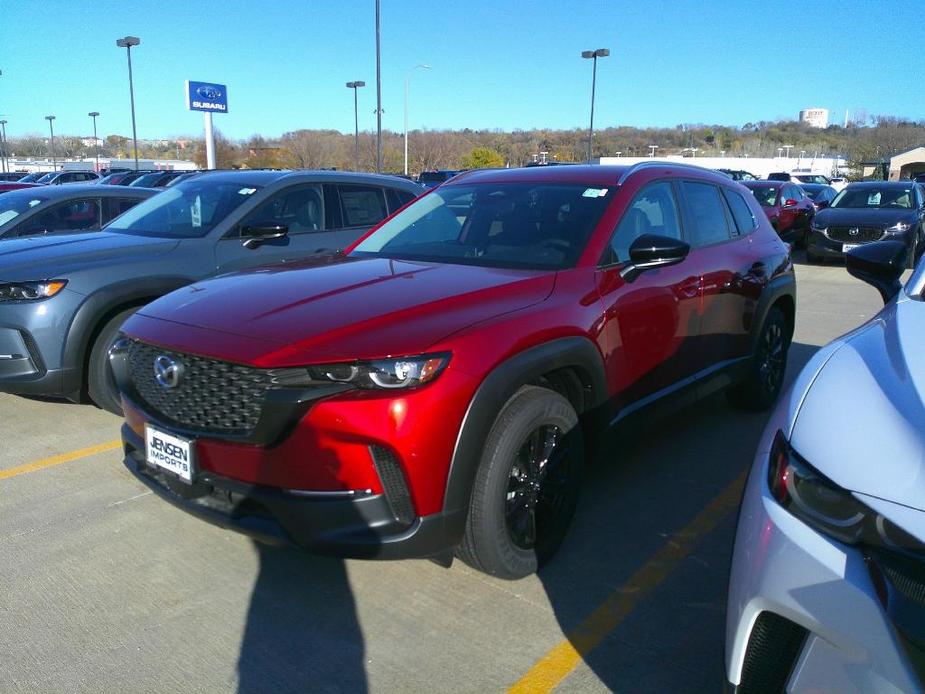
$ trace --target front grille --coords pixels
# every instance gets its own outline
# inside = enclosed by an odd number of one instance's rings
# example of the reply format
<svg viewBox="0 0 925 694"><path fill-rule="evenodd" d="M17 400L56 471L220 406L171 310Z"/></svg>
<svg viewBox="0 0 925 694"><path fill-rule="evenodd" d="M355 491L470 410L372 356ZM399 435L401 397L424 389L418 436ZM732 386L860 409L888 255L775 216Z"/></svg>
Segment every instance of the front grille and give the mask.
<svg viewBox="0 0 925 694"><path fill-rule="evenodd" d="M267 393L273 386L273 373L268 370L254 368L208 358L174 352L136 341L129 348L129 367L132 381L138 396L154 415L186 429L227 434L245 434L253 430L257 425ZM183 366L183 377L175 388L165 388L156 380L155 359L165 355Z"/></svg>
<svg viewBox="0 0 925 694"><path fill-rule="evenodd" d="M853 227L851 226L831 226L827 228L827 236L832 240L844 243L866 243L880 240L884 236L884 232L882 228L866 226ZM855 234L850 233L852 230L856 230Z"/></svg>
<svg viewBox="0 0 925 694"><path fill-rule="evenodd" d="M752 630L747 646L740 685L737 691L743 694L759 692L783 692L789 680L797 659L802 649L808 632L797 624L777 614L765 611L760 614Z"/></svg>

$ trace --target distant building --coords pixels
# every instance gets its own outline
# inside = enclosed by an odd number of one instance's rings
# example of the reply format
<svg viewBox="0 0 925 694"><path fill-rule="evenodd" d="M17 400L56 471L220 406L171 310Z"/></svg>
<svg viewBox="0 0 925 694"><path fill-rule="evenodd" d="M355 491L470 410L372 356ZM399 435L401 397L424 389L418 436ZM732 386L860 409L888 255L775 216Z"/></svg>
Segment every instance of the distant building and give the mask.
<svg viewBox="0 0 925 694"><path fill-rule="evenodd" d="M815 128L826 128L828 124L829 113L828 109L820 108L810 108L799 111L799 121Z"/></svg>

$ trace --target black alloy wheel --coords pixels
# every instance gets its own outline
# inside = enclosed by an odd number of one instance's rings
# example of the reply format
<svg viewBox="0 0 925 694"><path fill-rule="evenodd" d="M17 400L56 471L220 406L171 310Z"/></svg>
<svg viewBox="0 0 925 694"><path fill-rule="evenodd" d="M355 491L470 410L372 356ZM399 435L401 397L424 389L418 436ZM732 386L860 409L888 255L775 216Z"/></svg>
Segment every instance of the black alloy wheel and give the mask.
<svg viewBox="0 0 925 694"><path fill-rule="evenodd" d="M765 410L775 403L780 393L786 371L787 359L791 338L791 328L781 308L773 306L769 310L757 339L744 379L727 390L727 395L731 403L743 409L754 411Z"/></svg>
<svg viewBox="0 0 925 694"><path fill-rule="evenodd" d="M512 466L506 495L505 516L508 531L514 544L523 549L537 549L541 551L549 543L545 540L558 537L571 518L570 499L570 459L568 442L559 427L549 424L543 424L532 432L521 447Z"/></svg>
<svg viewBox="0 0 925 694"><path fill-rule="evenodd" d="M786 363L786 347L784 335L784 326L776 321L768 325L761 338L758 357L759 363L759 371L762 387L766 393L776 395L782 385Z"/></svg>

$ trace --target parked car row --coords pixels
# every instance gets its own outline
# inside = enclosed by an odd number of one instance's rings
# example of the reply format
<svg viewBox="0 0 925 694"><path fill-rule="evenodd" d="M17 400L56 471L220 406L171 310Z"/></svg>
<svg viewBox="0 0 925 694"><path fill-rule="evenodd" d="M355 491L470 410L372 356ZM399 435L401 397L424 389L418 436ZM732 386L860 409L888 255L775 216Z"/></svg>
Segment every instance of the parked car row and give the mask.
<svg viewBox="0 0 925 694"><path fill-rule="evenodd" d="M50 172L39 172L24 174L20 172L0 174L0 183L15 184L58 185L80 183L100 183L108 185L134 185L153 188L165 187L173 180L199 171L181 170L148 170L108 169L99 173L92 171L71 171L61 170Z"/></svg>

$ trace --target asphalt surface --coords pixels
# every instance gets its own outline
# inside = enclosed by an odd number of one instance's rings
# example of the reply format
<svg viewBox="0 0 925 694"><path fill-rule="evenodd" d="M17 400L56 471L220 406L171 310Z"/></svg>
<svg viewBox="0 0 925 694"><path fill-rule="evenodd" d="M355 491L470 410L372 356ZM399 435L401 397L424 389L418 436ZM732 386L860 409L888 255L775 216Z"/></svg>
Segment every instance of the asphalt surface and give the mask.
<svg viewBox="0 0 925 694"><path fill-rule="evenodd" d="M340 561L256 545L244 537L203 524L153 497L123 469L117 447L119 419L91 407L0 395L0 692L454 692L501 692L519 683L521 690L717 692L722 688L725 593L741 477L748 467L767 416L737 412L719 395L675 415L610 435L589 472L575 525L558 557L538 576L512 583L488 578L457 562L448 570L427 561L383 562ZM843 267L798 265L798 320L788 373L789 382L816 348L871 317L881 306L876 291L849 277Z"/></svg>

